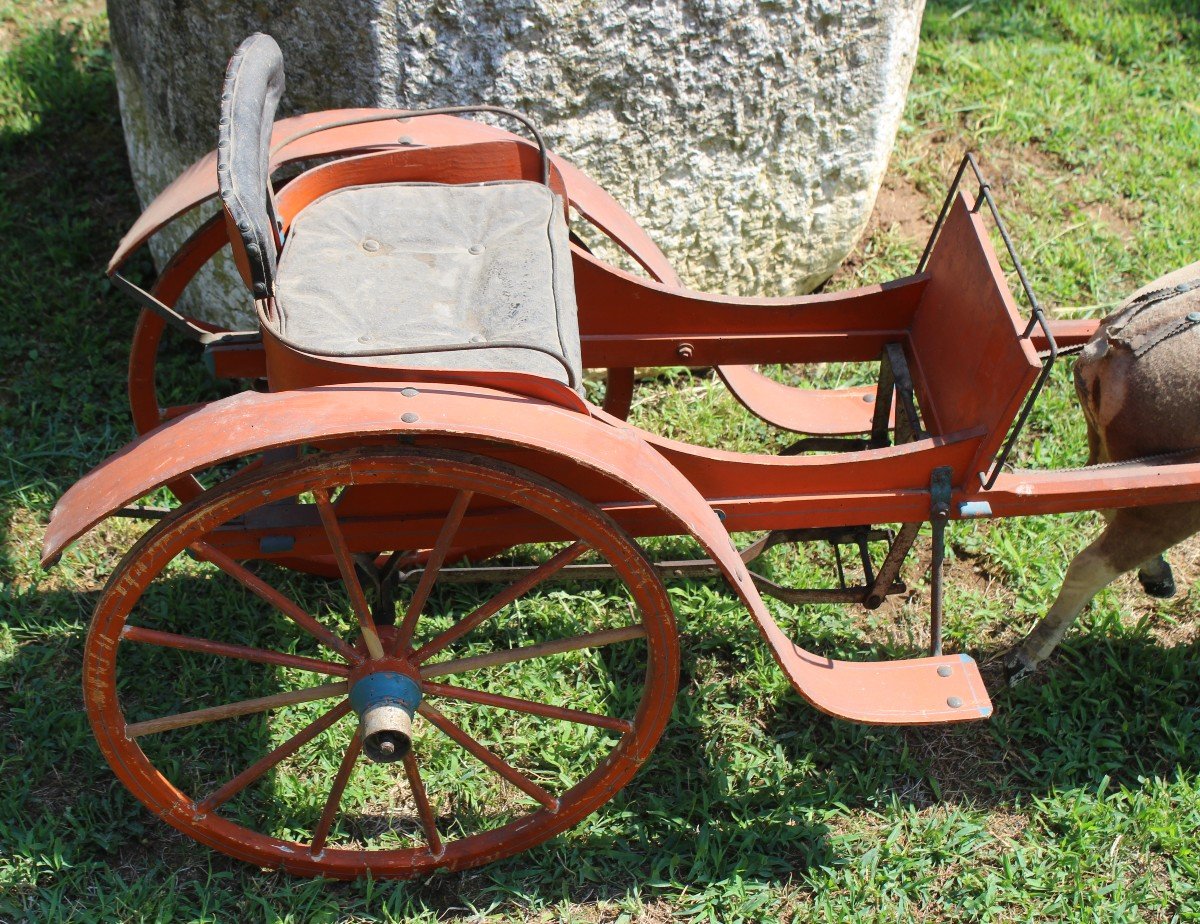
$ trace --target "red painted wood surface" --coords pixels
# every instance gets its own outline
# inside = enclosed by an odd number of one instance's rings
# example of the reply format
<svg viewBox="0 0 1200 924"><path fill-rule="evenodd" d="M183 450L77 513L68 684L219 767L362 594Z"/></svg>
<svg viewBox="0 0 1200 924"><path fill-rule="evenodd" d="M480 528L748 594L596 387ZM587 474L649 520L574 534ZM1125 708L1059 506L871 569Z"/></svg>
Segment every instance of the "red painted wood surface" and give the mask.
<svg viewBox="0 0 1200 924"><path fill-rule="evenodd" d="M985 470L1003 441L1041 367L1032 343L1020 337L1027 323L1017 311L980 216L972 211L964 193L958 194L928 264L930 279L913 319L907 355L927 428L937 435L981 426L986 433L972 466L978 471Z"/></svg>

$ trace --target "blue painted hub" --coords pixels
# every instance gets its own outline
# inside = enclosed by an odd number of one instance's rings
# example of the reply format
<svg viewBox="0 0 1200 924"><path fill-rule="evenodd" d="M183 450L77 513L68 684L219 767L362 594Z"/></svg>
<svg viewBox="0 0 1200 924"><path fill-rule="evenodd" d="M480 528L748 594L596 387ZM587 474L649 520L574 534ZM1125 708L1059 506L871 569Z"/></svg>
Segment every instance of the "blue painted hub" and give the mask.
<svg viewBox="0 0 1200 924"><path fill-rule="evenodd" d="M380 671L367 675L353 684L349 695L350 705L361 718L368 710L383 706L391 706L401 708L411 717L421 702L422 696L418 684L408 676L393 671Z"/></svg>

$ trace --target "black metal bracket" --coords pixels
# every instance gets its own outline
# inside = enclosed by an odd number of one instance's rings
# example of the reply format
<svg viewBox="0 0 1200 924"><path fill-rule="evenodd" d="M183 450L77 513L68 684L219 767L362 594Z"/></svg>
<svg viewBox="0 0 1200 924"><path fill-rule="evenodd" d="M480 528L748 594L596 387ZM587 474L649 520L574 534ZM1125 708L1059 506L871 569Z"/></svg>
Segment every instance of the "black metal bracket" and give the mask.
<svg viewBox="0 0 1200 924"><path fill-rule="evenodd" d="M932 470L930 486L932 538L930 621L930 645L931 655L939 657L942 653L942 633L944 602L944 581L943 568L945 556L945 536L951 508L952 494L952 468L940 467Z"/></svg>
<svg viewBox="0 0 1200 924"><path fill-rule="evenodd" d="M883 349L880 359L880 372L876 395L870 442L871 448L885 447L891 444L889 424L894 400L898 406L895 424L894 442L898 445L923 438L925 434L916 405L914 386L903 347L900 343L887 343Z"/></svg>
<svg viewBox="0 0 1200 924"><path fill-rule="evenodd" d="M879 376L876 389L871 431L868 437L817 436L801 438L781 451L779 455L790 456L810 452L853 452L892 446L893 436L890 424L893 402L898 408L893 442L898 445L926 437L916 403L914 386L902 343L887 343L881 353Z"/></svg>
<svg viewBox="0 0 1200 924"><path fill-rule="evenodd" d="M190 319L168 306L152 294L114 270L110 277L114 285L133 299L141 308L146 309L158 315L169 325L187 337L200 343L206 345L218 336L197 325Z"/></svg>

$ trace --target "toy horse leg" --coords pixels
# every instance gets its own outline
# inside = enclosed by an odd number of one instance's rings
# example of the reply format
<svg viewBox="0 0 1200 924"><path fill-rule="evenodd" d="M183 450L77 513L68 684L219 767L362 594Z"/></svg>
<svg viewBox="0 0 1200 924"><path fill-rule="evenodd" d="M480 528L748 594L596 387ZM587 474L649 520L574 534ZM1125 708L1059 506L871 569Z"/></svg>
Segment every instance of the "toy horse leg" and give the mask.
<svg viewBox="0 0 1200 924"><path fill-rule="evenodd" d="M1138 566L1154 581L1171 580L1170 567L1162 557L1163 552L1194 533L1200 525L1200 503L1142 508L1121 509L1106 513L1108 524L1101 536L1076 556L1071 563L1054 604L1023 641L1006 656L1005 663L1010 685L1019 682L1035 670L1053 652L1082 610L1093 597L1119 575Z"/></svg>

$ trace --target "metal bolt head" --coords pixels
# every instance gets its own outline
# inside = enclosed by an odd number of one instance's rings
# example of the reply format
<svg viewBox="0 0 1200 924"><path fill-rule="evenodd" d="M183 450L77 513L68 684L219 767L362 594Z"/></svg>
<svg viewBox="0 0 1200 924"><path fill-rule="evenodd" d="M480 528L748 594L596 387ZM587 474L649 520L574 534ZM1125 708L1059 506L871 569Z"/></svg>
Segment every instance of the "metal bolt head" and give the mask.
<svg viewBox="0 0 1200 924"><path fill-rule="evenodd" d="M419 416L416 413L408 412L401 415L401 420L406 423L414 423L419 420Z"/></svg>
<svg viewBox="0 0 1200 924"><path fill-rule="evenodd" d="M382 740L378 746L380 751L385 754L390 755L394 753L395 749L394 742L389 739Z"/></svg>
<svg viewBox="0 0 1200 924"><path fill-rule="evenodd" d="M677 354L681 359L688 360L694 355L694 348L692 344L687 342L679 344L677 348Z"/></svg>
<svg viewBox="0 0 1200 924"><path fill-rule="evenodd" d="M962 706L963 702L961 698L956 696L951 696L946 701L948 706L952 708L958 708Z"/></svg>
<svg viewBox="0 0 1200 924"><path fill-rule="evenodd" d="M941 677L945 678L951 676L952 670L950 666L946 665L942 665L937 668L937 674Z"/></svg>

